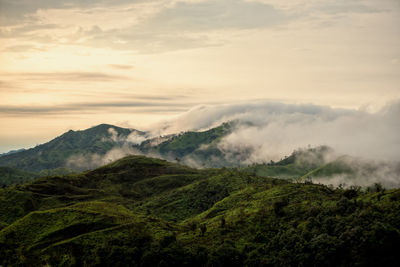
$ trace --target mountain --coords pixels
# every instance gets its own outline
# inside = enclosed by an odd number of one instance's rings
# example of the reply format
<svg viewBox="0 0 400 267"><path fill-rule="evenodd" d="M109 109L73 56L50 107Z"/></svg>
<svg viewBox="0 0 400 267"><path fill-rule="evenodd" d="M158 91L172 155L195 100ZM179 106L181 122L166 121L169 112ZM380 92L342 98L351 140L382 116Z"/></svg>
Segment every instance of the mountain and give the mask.
<svg viewBox="0 0 400 267"><path fill-rule="evenodd" d="M376 162L356 158L348 156L336 155L332 149L326 146L296 150L290 155L276 162L256 163L249 166L245 165L252 156L252 150L244 148L227 148L222 145L221 140L234 132L239 122L233 121L205 131L192 131L164 136L151 137L150 133L103 124L81 131L69 131L49 142L27 150L0 157L0 166L9 167L0 171L0 186L27 181L39 176L61 175L96 168L128 155L146 155L165 159L169 161L197 168L218 168L223 167L238 168L247 173L260 176L306 181L311 179L317 182L338 186L342 184L368 186L378 181L391 188L399 186L400 176L400 163ZM21 174L16 175L15 171L26 172L21 179Z"/></svg>
<svg viewBox="0 0 400 267"><path fill-rule="evenodd" d="M67 159L73 155L83 155L94 154L103 155L111 149L117 146L121 145L123 138L125 138L135 130L126 129L106 124L102 124L82 131L69 131L54 139L44 144L39 145L34 148L11 154L0 157L0 166L6 166L26 171L35 172L39 172L45 170L52 170L60 168L67 168ZM135 131L140 135L144 135L143 132Z"/></svg>
<svg viewBox="0 0 400 267"><path fill-rule="evenodd" d="M231 133L237 123L234 122L227 122L209 130L196 132L192 131L185 132L180 134L167 136L160 140L159 137L147 140L135 147L144 154L156 154L160 155L165 159L172 161L177 161L189 166L200 167L218 167L237 166L241 163L236 161L232 162L227 159L225 153L218 148L218 144L221 140L224 137Z"/></svg>
<svg viewBox="0 0 400 267"><path fill-rule="evenodd" d="M136 154L158 155L159 157L189 165L208 166L228 166L233 164L224 160L224 154L216 147L220 139L231 132L233 123L225 123L220 126L203 132L187 132L179 134L149 138L147 132L123 128L107 124L103 124L81 131L69 131L47 143L42 144L34 148L17 152L0 157L0 166L8 167L17 170L33 173L32 177L60 174L65 174L95 168L127 155ZM3 173L5 178L0 178L0 184L10 184L13 173ZM15 182L21 181L16 178Z"/></svg>
<svg viewBox="0 0 400 267"><path fill-rule="evenodd" d="M27 149L22 148L21 149L13 150L11 150L5 153L1 153L0 156L0 157L3 156L12 154L24 151L25 150Z"/></svg>
<svg viewBox="0 0 400 267"><path fill-rule="evenodd" d="M385 190L380 187L373 187L368 194L358 188L336 189L310 183L294 183L284 180L262 177L231 169L195 169L162 160L140 156L129 156L97 169L77 174L40 178L28 183L0 189L0 266L36 266L40 265L59 266L319 266L395 266L400 260L397 250L400 245L400 189Z"/></svg>

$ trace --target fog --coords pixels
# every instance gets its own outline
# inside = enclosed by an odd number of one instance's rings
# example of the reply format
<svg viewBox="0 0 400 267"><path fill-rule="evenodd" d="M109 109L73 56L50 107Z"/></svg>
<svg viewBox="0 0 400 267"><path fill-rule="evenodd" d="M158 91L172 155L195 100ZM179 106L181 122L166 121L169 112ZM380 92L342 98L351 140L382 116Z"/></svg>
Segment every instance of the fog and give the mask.
<svg viewBox="0 0 400 267"><path fill-rule="evenodd" d="M295 149L310 146L326 145L332 147L339 154L345 154L370 159L396 161L400 158L400 102L396 101L385 106L377 112L371 113L360 110L337 109L309 104L299 104L299 105L268 102L245 103L228 105L208 105L197 106L185 113L172 119L153 126L152 132L163 134L193 130L205 130L219 125L224 122L236 120L239 122L233 132L224 138L220 144L220 148L228 153L232 151L248 150L251 148L252 154L247 162L264 162L270 160L276 160L288 155Z"/></svg>
<svg viewBox="0 0 400 267"><path fill-rule="evenodd" d="M227 159L232 161L239 160L244 164L260 163L279 160L300 148L315 147L323 145L334 148L323 156L323 162L316 162L320 164L326 164L338 159L351 168L350 173L340 173L318 178L315 182L326 184L349 186L353 185L368 186L374 183L380 183L387 188L400 187L400 100L389 103L376 112L372 113L362 110L338 109L310 104L287 104L261 101L253 103L244 103L228 105L203 105L195 107L187 112L168 121L163 122L154 129L160 133L167 133L192 130L204 130L217 126L226 121L236 121L235 127L231 133L221 140L217 147L225 154ZM201 166L201 162L190 156L185 159L185 163L197 167ZM297 164L302 164L306 161L315 163L316 159L311 157L307 159L297 159Z"/></svg>
<svg viewBox="0 0 400 267"><path fill-rule="evenodd" d="M112 162L128 155L140 155L142 154L139 150L135 149L128 145L124 145L121 147L117 147L110 150L104 155L99 154L95 153L79 154L73 155L68 158L66 165L69 168L83 170L93 169L98 167Z"/></svg>
<svg viewBox="0 0 400 267"><path fill-rule="evenodd" d="M319 166L338 160L351 168L350 173L343 173L333 174L327 177L318 177L317 182L337 186L341 184L368 186L378 181L387 187L400 187L400 119L400 101L389 103L374 114L363 110L338 109L310 104L287 104L263 101L252 103L246 103L218 105L205 105L197 106L180 115L152 126L146 133L134 131L129 136L120 136L114 128L108 129L109 137L104 140L118 143L119 147L114 148L103 155L95 154L75 155L68 159L67 167L82 169L89 169L103 165L128 155L134 154L162 158L162 156L153 152L144 153L131 145L138 145L146 140L150 140L149 144L154 146L168 139L168 135L190 131L203 131L220 125L225 122L235 121L232 131L217 144L217 148L224 153L225 158L207 159L213 163L238 163L245 165L279 160L289 155L295 150L324 145L331 148L324 154L322 159L311 154L297 158L296 164L308 164L313 163ZM197 168L206 167L205 163L194 155L190 154L180 159L180 163ZM175 161L175 155L163 155L166 160ZM202 145L198 150L207 149L207 145Z"/></svg>

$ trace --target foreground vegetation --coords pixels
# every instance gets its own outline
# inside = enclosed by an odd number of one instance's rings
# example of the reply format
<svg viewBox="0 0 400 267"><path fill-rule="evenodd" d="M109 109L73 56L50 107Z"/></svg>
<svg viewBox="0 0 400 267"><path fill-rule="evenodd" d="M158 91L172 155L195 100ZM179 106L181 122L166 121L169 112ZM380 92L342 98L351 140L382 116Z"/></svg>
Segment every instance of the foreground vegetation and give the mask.
<svg viewBox="0 0 400 267"><path fill-rule="evenodd" d="M293 183L288 181L257 176L251 173L226 169L193 169L161 160L137 156L130 156L95 170L73 175L40 178L28 184L10 186L0 190L0 265L9 266L204 266L396 266L400 260L400 256L397 251L400 246L400 189L385 190L378 184L367 193L356 187L345 189L335 189L311 183Z"/></svg>

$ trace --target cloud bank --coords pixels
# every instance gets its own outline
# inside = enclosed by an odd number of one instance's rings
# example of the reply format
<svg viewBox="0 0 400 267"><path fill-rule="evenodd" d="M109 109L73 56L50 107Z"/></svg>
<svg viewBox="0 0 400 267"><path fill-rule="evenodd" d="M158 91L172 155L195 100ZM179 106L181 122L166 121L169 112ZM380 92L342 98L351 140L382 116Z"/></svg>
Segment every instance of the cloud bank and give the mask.
<svg viewBox="0 0 400 267"><path fill-rule="evenodd" d="M217 126L224 122L236 120L239 122L235 130L221 141L220 149L227 152L244 150L253 152L248 162L264 162L270 160L276 160L288 155L295 149L303 147L325 145L332 147L337 153L372 159L396 161L400 158L400 119L400 100L389 104L376 113L371 113L361 110L338 109L310 104L289 104L261 101L251 103L243 103L227 105L205 105L197 106L183 114L154 127L154 131L163 134L192 130L202 130Z"/></svg>
<svg viewBox="0 0 400 267"><path fill-rule="evenodd" d="M215 127L227 121L234 121L232 132L222 138L216 146L223 153L224 157L212 159L213 162L221 161L229 163L243 165L257 163L265 163L279 160L289 155L295 150L307 147L327 146L333 148L325 151L321 157L312 153L301 153L295 164L303 165L312 164L316 166L322 166L327 163L334 164L336 170L330 174L317 175L314 182L337 186L341 184L368 186L378 181L388 188L400 186L400 138L398 134L400 127L400 101L386 105L379 112L371 113L361 110L338 109L310 104L287 104L263 101L258 101L253 103L244 103L225 105L206 105L198 106L172 119L153 126L152 132L145 132L134 131L127 136L120 136L114 128L107 129L109 136L106 141L115 142L119 146L109 151L104 155L93 154L72 156L68 161L67 166L80 169L92 169L131 154L137 154L174 160L176 156L166 155L162 156L150 149L148 153L136 149L131 145L139 145L144 141L149 140L157 145L164 135L188 131L200 131ZM181 159L181 163L193 167L202 168L207 164L193 154L189 154ZM207 145L203 145L198 150L207 149Z"/></svg>
<svg viewBox="0 0 400 267"><path fill-rule="evenodd" d="M341 185L345 187L352 186L360 186L364 187L373 185L375 183L381 183L386 188L398 188L400 185L400 162L395 163L393 162L389 162L369 160L347 157L342 157L338 160L350 169L350 173L345 172L326 176L319 177L313 181L324 184L330 184L334 186L338 186Z"/></svg>

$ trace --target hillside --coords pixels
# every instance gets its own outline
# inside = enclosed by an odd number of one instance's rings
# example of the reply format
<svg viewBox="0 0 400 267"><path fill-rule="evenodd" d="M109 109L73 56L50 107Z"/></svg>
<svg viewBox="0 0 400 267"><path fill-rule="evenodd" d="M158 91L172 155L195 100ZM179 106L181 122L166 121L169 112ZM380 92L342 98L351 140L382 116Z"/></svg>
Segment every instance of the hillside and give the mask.
<svg viewBox="0 0 400 267"><path fill-rule="evenodd" d="M238 125L238 121L232 121L208 130L196 132L192 131L169 135L150 138L150 133L103 124L81 131L70 131L56 138L49 142L30 149L6 155L0 157L0 186L8 185L30 180L37 177L69 174L95 168L128 155L144 155L161 158L184 165L199 168L238 168L249 174L261 176L304 181L313 180L318 183L338 185L354 185L369 186L379 181L385 186L391 188L398 187L400 179L400 162L378 162L335 154L332 149L326 146L296 150L290 155L276 162L272 161L248 165L244 165L252 156L251 148L247 150L239 148L226 149L221 143L222 139L233 133Z"/></svg>
<svg viewBox="0 0 400 267"><path fill-rule="evenodd" d="M372 188L370 193L362 192L359 188L339 189L308 183L292 183L288 181L257 176L248 173L226 169L208 169L198 170L162 160L137 156L130 156L100 168L78 174L41 178L29 183L0 189L0 265L7 266L23 265L32 266L45 265L58 266L243 266L394 266L400 259L396 249L400 246L400 189L384 190L380 187Z"/></svg>
<svg viewBox="0 0 400 267"><path fill-rule="evenodd" d="M0 157L0 166L6 166L26 171L35 172L39 172L45 170L50 170L67 167L67 161L70 156L80 154L96 154L103 155L108 151L119 144L118 138L128 136L133 130L118 127L106 124L102 124L82 131L73 131L71 130L54 139L49 142L39 145L34 148L6 155ZM114 136L110 129L114 129L115 133Z"/></svg>
<svg viewBox="0 0 400 267"><path fill-rule="evenodd" d="M220 167L237 166L241 163L236 161L233 162L228 160L223 152L217 147L222 138L231 133L236 124L235 122L229 122L205 131L200 131L196 132L192 131L186 132L176 135L171 135L161 142L157 143L153 142L159 138L157 138L148 140L137 146L138 150L145 154L158 154L170 161L177 161L186 165L198 167Z"/></svg>
<svg viewBox="0 0 400 267"><path fill-rule="evenodd" d="M32 172L29 172L23 171L9 167L1 167L0 165L0 178L1 176L0 182L0 186L5 186L17 183L23 183L32 180L40 175L37 174Z"/></svg>
<svg viewBox="0 0 400 267"><path fill-rule="evenodd" d="M172 135L161 137L148 138L145 132L104 124L80 131L69 131L47 143L38 146L34 148L0 156L0 166L9 167L0 173L0 185L6 185L23 181L39 176L43 176L72 173L98 167L108 162L130 154L139 154L158 155L170 161L178 161L186 165L215 166L219 167L233 165L224 161L224 154L218 150L217 144L221 138L230 132L232 123L226 123L218 127L202 132L187 132L177 135ZM13 180L14 175L11 169L15 171L32 173L31 178L26 174L23 180L17 177ZM219 157L219 161L212 160Z"/></svg>
<svg viewBox="0 0 400 267"><path fill-rule="evenodd" d="M326 164L326 157L333 152L332 148L325 146L320 146L315 148L301 149L296 150L289 156L284 158L277 162L269 161L271 162L260 164L254 164L250 166L243 168L245 172L260 176L268 177L272 177L286 179L296 179L301 178L313 171L321 167Z"/></svg>

